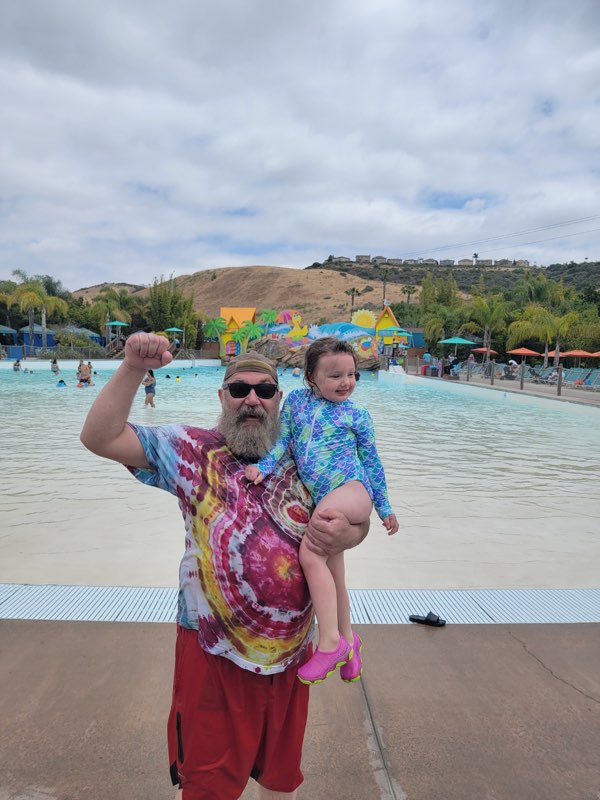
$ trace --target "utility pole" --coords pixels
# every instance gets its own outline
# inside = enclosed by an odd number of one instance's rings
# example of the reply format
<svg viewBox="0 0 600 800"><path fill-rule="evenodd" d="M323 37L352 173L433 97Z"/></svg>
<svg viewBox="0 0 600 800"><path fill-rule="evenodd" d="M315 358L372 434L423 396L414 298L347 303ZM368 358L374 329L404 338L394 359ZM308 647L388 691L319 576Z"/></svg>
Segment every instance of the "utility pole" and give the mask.
<svg viewBox="0 0 600 800"><path fill-rule="evenodd" d="M386 301L387 279L390 270L388 268L384 268L386 269L383 269L383 289L382 308L386 307L387 302Z"/></svg>

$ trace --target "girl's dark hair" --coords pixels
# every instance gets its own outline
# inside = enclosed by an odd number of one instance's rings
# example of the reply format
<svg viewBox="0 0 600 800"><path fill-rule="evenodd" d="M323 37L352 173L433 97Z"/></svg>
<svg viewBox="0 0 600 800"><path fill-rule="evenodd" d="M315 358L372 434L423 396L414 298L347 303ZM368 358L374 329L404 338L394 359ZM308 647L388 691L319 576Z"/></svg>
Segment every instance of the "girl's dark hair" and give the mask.
<svg viewBox="0 0 600 800"><path fill-rule="evenodd" d="M354 361L355 369L357 366L357 357L355 352L350 344L335 337L326 337L315 340L308 348L305 355L304 376L304 380L307 385L312 386L311 377L316 369L320 356L328 354L346 354L351 355Z"/></svg>
<svg viewBox="0 0 600 800"><path fill-rule="evenodd" d="M152 369L148 369L147 371L150 376L153 377L154 377L154 373Z"/></svg>

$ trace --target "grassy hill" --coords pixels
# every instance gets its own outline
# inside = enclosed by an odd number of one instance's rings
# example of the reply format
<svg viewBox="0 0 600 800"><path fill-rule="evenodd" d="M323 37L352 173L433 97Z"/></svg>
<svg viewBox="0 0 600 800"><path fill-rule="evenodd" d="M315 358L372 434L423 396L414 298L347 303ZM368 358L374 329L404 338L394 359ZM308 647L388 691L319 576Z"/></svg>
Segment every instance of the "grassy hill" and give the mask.
<svg viewBox="0 0 600 800"><path fill-rule="evenodd" d="M344 293L353 286L362 294L355 298L354 308L370 308L375 311L381 310L383 295L383 285L380 275L377 281L369 282L357 276L329 270L305 270L280 267L254 266L213 269L175 278L176 284L187 297L193 292L195 309L212 318L217 317L222 306L268 308L278 310L289 308L298 309L306 323L321 323L350 319L351 297ZM387 299L391 302L399 302L405 299L400 283L388 284ZM73 293L76 297L85 291L84 297L90 301L102 289L102 285ZM148 287L135 292L144 296L150 292Z"/></svg>
<svg viewBox="0 0 600 800"><path fill-rule="evenodd" d="M446 277L451 271L461 292L468 295L483 273L487 292L510 289L525 273L528 268L510 267L441 267L419 266L380 267L372 264L343 266L326 264L300 269L264 266L230 267L203 271L175 278L176 283L186 296L193 293L195 309L209 317L217 317L222 306L241 306L272 309L297 308L306 323L322 323L350 319L351 297L344 293L353 287L362 293L354 299L354 309L365 308L378 312L382 306L384 277L387 283L386 298L391 303L407 300L402 287L410 284L419 287L426 272ZM579 290L587 286L600 287L600 261L581 264L557 264L544 268L530 267L529 272L542 272L552 280L561 280ZM75 297L83 297L91 303L101 289L107 286L145 295L149 294L149 288L119 283L98 285L81 289L73 293ZM414 304L418 301L418 294L411 299Z"/></svg>

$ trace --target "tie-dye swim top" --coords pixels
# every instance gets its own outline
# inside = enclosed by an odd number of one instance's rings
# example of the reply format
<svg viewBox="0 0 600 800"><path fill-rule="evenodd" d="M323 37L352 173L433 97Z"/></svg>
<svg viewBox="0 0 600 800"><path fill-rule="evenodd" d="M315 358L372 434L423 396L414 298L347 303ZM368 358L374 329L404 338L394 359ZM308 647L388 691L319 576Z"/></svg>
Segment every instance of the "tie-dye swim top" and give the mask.
<svg viewBox="0 0 600 800"><path fill-rule="evenodd" d="M241 667L263 675L280 672L300 661L312 634L312 607L306 583L299 562L299 546L311 513L312 500L298 477L296 467L290 459L282 463L269 479L259 486L251 485L244 477L244 465L233 456L218 431L178 425L151 427L131 425L143 446L150 469L129 468L133 475L144 484L161 488L177 496L185 525L185 550L180 567L178 624L198 631L200 645L209 653L226 657Z"/></svg>

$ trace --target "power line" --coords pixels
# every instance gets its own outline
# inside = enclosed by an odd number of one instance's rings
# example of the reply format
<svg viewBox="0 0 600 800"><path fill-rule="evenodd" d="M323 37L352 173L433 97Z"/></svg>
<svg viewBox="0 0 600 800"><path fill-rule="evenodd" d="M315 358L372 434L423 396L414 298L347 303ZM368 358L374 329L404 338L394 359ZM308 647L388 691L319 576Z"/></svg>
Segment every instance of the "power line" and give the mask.
<svg viewBox="0 0 600 800"><path fill-rule="evenodd" d="M422 250L409 251L404 255L410 257L410 256L442 251L454 248L472 246L528 234L544 230L549 230L569 225L578 224L600 218L600 214L593 215L537 227L500 235L483 239L467 241L430 248ZM565 236L577 235L589 232L590 231L585 231L572 234L565 234ZM550 239L539 241L550 241ZM555 238L564 238L562 237L552 237Z"/></svg>
<svg viewBox="0 0 600 800"><path fill-rule="evenodd" d="M576 232L559 236L546 238L544 239L526 242L518 243L508 246L515 247L520 247L528 245L542 243L548 241L557 240L569 237L600 231L600 228L596 228L585 231ZM505 249L506 245L500 247L488 249L486 252L493 252L497 250Z"/></svg>

